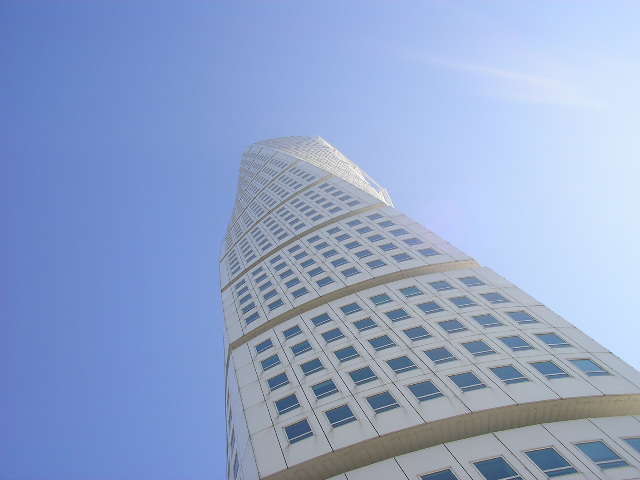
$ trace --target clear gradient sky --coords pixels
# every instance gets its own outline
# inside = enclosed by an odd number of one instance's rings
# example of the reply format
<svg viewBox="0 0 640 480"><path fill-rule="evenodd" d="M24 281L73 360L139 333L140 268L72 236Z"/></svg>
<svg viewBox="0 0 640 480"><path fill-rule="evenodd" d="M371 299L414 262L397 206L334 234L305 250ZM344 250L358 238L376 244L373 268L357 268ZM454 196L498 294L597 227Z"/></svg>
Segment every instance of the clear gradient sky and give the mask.
<svg viewBox="0 0 640 480"><path fill-rule="evenodd" d="M218 279L218 253L234 200L242 148L261 139L293 135L322 135L388 189L397 207L519 286L636 367L640 366L639 280L640 276L640 1L538 1L398 2L394 1L36 2L3 0L0 4L0 281L0 480L215 480L225 478L222 329Z"/></svg>

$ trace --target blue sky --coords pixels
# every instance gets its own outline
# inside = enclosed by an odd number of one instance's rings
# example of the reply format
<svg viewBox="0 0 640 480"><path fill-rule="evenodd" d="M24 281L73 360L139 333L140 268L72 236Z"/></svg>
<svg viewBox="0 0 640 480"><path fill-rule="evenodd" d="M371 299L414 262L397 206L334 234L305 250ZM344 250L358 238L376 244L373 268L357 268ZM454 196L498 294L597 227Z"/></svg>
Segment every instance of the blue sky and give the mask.
<svg viewBox="0 0 640 480"><path fill-rule="evenodd" d="M218 252L232 208L241 153L244 147L261 139L292 135L322 135L388 189L397 207L509 279L636 367L640 367L638 311L640 168L640 2L476 2L335 2L331 1L189 2L5 2L0 3L0 216L2 223L0 352L1 480L133 479L222 479L225 475L221 312L218 289Z"/></svg>

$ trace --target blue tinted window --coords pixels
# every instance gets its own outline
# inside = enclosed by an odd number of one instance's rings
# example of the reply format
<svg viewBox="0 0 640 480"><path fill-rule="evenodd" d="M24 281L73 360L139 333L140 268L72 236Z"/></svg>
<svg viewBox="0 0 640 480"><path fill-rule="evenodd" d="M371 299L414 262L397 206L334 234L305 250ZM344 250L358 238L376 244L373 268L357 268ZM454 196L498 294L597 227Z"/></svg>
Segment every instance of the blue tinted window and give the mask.
<svg viewBox="0 0 640 480"><path fill-rule="evenodd" d="M387 303L392 302L392 299L386 294L380 294L369 298L374 305L379 305Z"/></svg>
<svg viewBox="0 0 640 480"><path fill-rule="evenodd" d="M510 302L509 301L509 300L505 298L505 297L498 293L488 293L484 294L481 294L481 296L491 303L493 304Z"/></svg>
<svg viewBox="0 0 640 480"><path fill-rule="evenodd" d="M260 362L263 370L267 370L281 363L280 362L278 355L274 355Z"/></svg>
<svg viewBox="0 0 640 480"><path fill-rule="evenodd" d="M493 327L502 326L503 324L491 314L485 314L479 315L472 316L473 319L485 328L489 328Z"/></svg>
<svg viewBox="0 0 640 480"><path fill-rule="evenodd" d="M311 374L324 369L323 365L319 359L315 359L300 365L301 369L306 376L311 375Z"/></svg>
<svg viewBox="0 0 640 480"><path fill-rule="evenodd" d="M357 274L361 272L355 267L352 267L348 269L341 272L345 277L349 277Z"/></svg>
<svg viewBox="0 0 640 480"><path fill-rule="evenodd" d="M352 346L350 346L333 352L340 362L344 362L349 360L360 356L356 349Z"/></svg>
<svg viewBox="0 0 640 480"><path fill-rule="evenodd" d="M344 258L341 258L331 262L334 267L340 266L347 263L349 262Z"/></svg>
<svg viewBox="0 0 640 480"><path fill-rule="evenodd" d="M343 405L325 412L325 414L334 429L335 428L341 426L356 420L356 418L352 411L348 405Z"/></svg>
<svg viewBox="0 0 640 480"><path fill-rule="evenodd" d="M539 362L531 363L531 365L548 379L552 379L568 377L570 376L563 370L554 363L550 361Z"/></svg>
<svg viewBox="0 0 640 480"><path fill-rule="evenodd" d="M325 277L315 282L317 283L319 287L322 287L330 284L334 282L334 280L330 277Z"/></svg>
<svg viewBox="0 0 640 480"><path fill-rule="evenodd" d="M580 369L584 373L589 376L604 376L609 375L609 373L593 361L589 359L576 359L574 360L570 360L570 362Z"/></svg>
<svg viewBox="0 0 640 480"><path fill-rule="evenodd" d="M384 392L379 394L368 397L366 399L376 414L377 413L381 413L389 410L394 409L399 407L399 405L393 396L388 392Z"/></svg>
<svg viewBox="0 0 640 480"><path fill-rule="evenodd" d="M427 248L425 249L421 249L417 251L424 256L430 256L439 255L439 254L435 249L431 248Z"/></svg>
<svg viewBox="0 0 640 480"><path fill-rule="evenodd" d="M463 296L459 297L451 298L450 301L459 308L463 308L470 307L478 305L466 296Z"/></svg>
<svg viewBox="0 0 640 480"><path fill-rule="evenodd" d="M287 377L286 373L282 373L272 378L267 380L267 383L271 391L273 391L289 383L288 377Z"/></svg>
<svg viewBox="0 0 640 480"><path fill-rule="evenodd" d="M431 336L427 330L423 326L419 326L403 330L403 332L413 341L417 341L422 339L431 338Z"/></svg>
<svg viewBox="0 0 640 480"><path fill-rule="evenodd" d="M410 286L412 287L401 288L399 291L407 298L423 294L423 292L418 288L414 286Z"/></svg>
<svg viewBox="0 0 640 480"><path fill-rule="evenodd" d="M511 336L509 337L505 337L499 338L503 343L514 351L526 350L533 349L533 347L519 336Z"/></svg>
<svg viewBox="0 0 640 480"><path fill-rule="evenodd" d="M279 414L283 414L300 407L299 401L294 393L275 402L276 408Z"/></svg>
<svg viewBox="0 0 640 480"><path fill-rule="evenodd" d="M551 348L556 348L571 347L571 345L563 339L557 335L553 333L547 333L543 334L536 334L537 337Z"/></svg>
<svg viewBox="0 0 640 480"><path fill-rule="evenodd" d="M549 448L526 452L525 453L538 468L550 478L576 473L578 471L572 466L553 448L549 447Z"/></svg>
<svg viewBox="0 0 640 480"><path fill-rule="evenodd" d="M395 322L398 321L410 318L412 318L404 309L400 308L392 311L386 312L385 311L385 315L391 320Z"/></svg>
<svg viewBox="0 0 640 480"><path fill-rule="evenodd" d="M501 457L495 458L473 463L486 480L523 480L514 469Z"/></svg>
<svg viewBox="0 0 640 480"><path fill-rule="evenodd" d="M450 469L441 470L441 471L423 475L419 476L421 480L459 480L455 475Z"/></svg>
<svg viewBox="0 0 640 480"><path fill-rule="evenodd" d="M368 340L372 347L377 351L389 348L396 346L396 345L388 336L384 335L383 336Z"/></svg>
<svg viewBox="0 0 640 480"><path fill-rule="evenodd" d="M449 282L443 281L435 281L437 282L433 282L429 283L430 286L436 290L439 291L449 290L454 288Z"/></svg>
<svg viewBox="0 0 640 480"><path fill-rule="evenodd" d="M387 360L386 362L389 366L396 374L405 372L413 370L418 368L413 361L406 356L402 356L394 359Z"/></svg>
<svg viewBox="0 0 640 480"><path fill-rule="evenodd" d="M327 343L329 343L337 340L341 338L344 338L344 335L339 328L335 328L335 329L329 331L322 334L322 336Z"/></svg>
<svg viewBox="0 0 640 480"><path fill-rule="evenodd" d="M429 314L440 312L445 310L440 306L440 305L433 301L417 305L424 313Z"/></svg>
<svg viewBox="0 0 640 480"><path fill-rule="evenodd" d="M255 346L256 353L260 353L272 347L273 345L271 338L266 340L260 343Z"/></svg>
<svg viewBox="0 0 640 480"><path fill-rule="evenodd" d="M365 319L357 321L353 323L356 328L361 332L370 329L374 328L378 326L371 318L365 318Z"/></svg>
<svg viewBox="0 0 640 480"><path fill-rule="evenodd" d="M274 302L268 305L269 310L271 311L285 304L284 303L281 299L279 299Z"/></svg>
<svg viewBox="0 0 640 480"><path fill-rule="evenodd" d="M407 387L416 398L417 400L421 402L444 396L434 384L430 381L425 381L418 383L414 384Z"/></svg>
<svg viewBox="0 0 640 480"><path fill-rule="evenodd" d="M474 341L462 344L474 357L475 357L493 354L497 353L483 341L477 340L479 341Z"/></svg>
<svg viewBox="0 0 640 480"><path fill-rule="evenodd" d="M323 398L331 395L338 392L338 390L335 384L332 380L327 380L322 382L311 387L317 399Z"/></svg>
<svg viewBox="0 0 640 480"><path fill-rule="evenodd" d="M291 347L291 350L294 355L300 355L304 353L312 350L312 346L309 342L305 340L305 341Z"/></svg>
<svg viewBox="0 0 640 480"><path fill-rule="evenodd" d="M373 381L379 378L376 375L370 367L365 367L348 373L355 385L359 385Z"/></svg>
<svg viewBox="0 0 640 480"><path fill-rule="evenodd" d="M460 321L456 320L450 320L446 321L440 322L437 324L442 328L448 333L450 334L462 332L468 330Z"/></svg>
<svg viewBox="0 0 640 480"><path fill-rule="evenodd" d="M406 261L412 259L413 257L406 253L402 253L400 254L392 255L392 258L398 262Z"/></svg>
<svg viewBox="0 0 640 480"><path fill-rule="evenodd" d="M330 316L326 313L324 313L311 319L311 321L316 327L326 323L330 322L331 320Z"/></svg>
<svg viewBox="0 0 640 480"><path fill-rule="evenodd" d="M538 321L526 312L522 311L518 311L514 312L507 312L507 315L515 321L520 324L534 323L538 323Z"/></svg>
<svg viewBox="0 0 640 480"><path fill-rule="evenodd" d="M628 463L624 460L602 441L595 441L593 442L589 442L576 444L576 446L600 468L603 469L607 469L628 466Z"/></svg>
<svg viewBox="0 0 640 480"><path fill-rule="evenodd" d="M484 283L475 277L471 276L473 277L468 277L458 279L468 287L484 285Z"/></svg>
<svg viewBox="0 0 640 480"><path fill-rule="evenodd" d="M341 311L346 315L349 315L360 311L363 309L356 303L353 303L340 307Z"/></svg>
<svg viewBox="0 0 640 480"><path fill-rule="evenodd" d="M302 333L302 332L301 328L297 325L295 326L290 328L283 331L283 335L285 339L288 339Z"/></svg>
<svg viewBox="0 0 640 480"><path fill-rule="evenodd" d="M290 444L295 443L311 436L313 436L313 432L307 420L306 419L292 425L285 427L285 432Z"/></svg>
<svg viewBox="0 0 640 480"><path fill-rule="evenodd" d="M520 383L530 381L513 366L509 365L510 366L504 366L489 368L493 373L506 384Z"/></svg>
<svg viewBox="0 0 640 480"><path fill-rule="evenodd" d="M449 378L464 392L479 389L486 388L486 385L474 374L470 372L465 373L449 376Z"/></svg>
<svg viewBox="0 0 640 480"><path fill-rule="evenodd" d="M387 264L383 261L378 259L370 262L367 262L367 266L372 269L379 268L386 265Z"/></svg>
<svg viewBox="0 0 640 480"><path fill-rule="evenodd" d="M439 347L439 348L428 350L424 352L435 364L439 364L457 360L457 358L452 354L444 347Z"/></svg>

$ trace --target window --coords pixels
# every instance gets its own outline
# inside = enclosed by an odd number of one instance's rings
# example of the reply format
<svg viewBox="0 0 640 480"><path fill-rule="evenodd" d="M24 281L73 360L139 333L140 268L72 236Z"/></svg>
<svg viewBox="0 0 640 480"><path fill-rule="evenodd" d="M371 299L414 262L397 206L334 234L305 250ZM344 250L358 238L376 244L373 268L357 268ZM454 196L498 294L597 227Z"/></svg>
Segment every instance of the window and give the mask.
<svg viewBox="0 0 640 480"><path fill-rule="evenodd" d="M388 318L394 322L400 321L405 319L412 318L404 309L400 308L401 309L392 310L394 311L385 312L385 314Z"/></svg>
<svg viewBox="0 0 640 480"><path fill-rule="evenodd" d="M447 321L439 322L438 325L442 328L449 334L461 332L468 330L460 321L456 320L449 320Z"/></svg>
<svg viewBox="0 0 640 480"><path fill-rule="evenodd" d="M368 397L366 399L374 411L376 413L380 413L397 408L400 406L392 395L388 392L384 392L379 394Z"/></svg>
<svg viewBox="0 0 640 480"><path fill-rule="evenodd" d="M267 350L272 347L273 347L272 339L268 339L260 343L255 346L256 353L261 353Z"/></svg>
<svg viewBox="0 0 640 480"><path fill-rule="evenodd" d="M624 441L628 444L634 449L640 453L640 438L635 437L637 438L625 438Z"/></svg>
<svg viewBox="0 0 640 480"><path fill-rule="evenodd" d="M358 303L352 303L341 307L340 308L343 313L343 314L348 315L358 312L362 310Z"/></svg>
<svg viewBox="0 0 640 480"><path fill-rule="evenodd" d="M470 372L468 372L450 376L448 377L464 392L485 388L486 386L476 375Z"/></svg>
<svg viewBox="0 0 640 480"><path fill-rule="evenodd" d="M267 281L267 282L259 286L259 289L261 292L265 290L273 285L271 281Z"/></svg>
<svg viewBox="0 0 640 480"><path fill-rule="evenodd" d="M325 277L315 282L320 287L322 287L330 284L334 282L334 280L330 277Z"/></svg>
<svg viewBox="0 0 640 480"><path fill-rule="evenodd" d="M352 411L348 405L343 405L327 411L324 413L334 429L335 428L341 426L356 420L356 418Z"/></svg>
<svg viewBox="0 0 640 480"><path fill-rule="evenodd" d="M300 365L300 367L303 372L305 376L307 376L324 369L323 365L319 359L315 359Z"/></svg>
<svg viewBox="0 0 640 480"><path fill-rule="evenodd" d="M454 287L449 283L445 281L435 281L437 282L432 282L428 284L437 291L441 291L453 289Z"/></svg>
<svg viewBox="0 0 640 480"><path fill-rule="evenodd" d="M533 349L533 347L519 336L511 336L507 337L503 337L499 339L507 346L514 351L519 351Z"/></svg>
<svg viewBox="0 0 640 480"><path fill-rule="evenodd" d="M424 256L430 256L439 255L439 254L435 249L431 248L427 248L425 249L421 249L417 251Z"/></svg>
<svg viewBox="0 0 640 480"><path fill-rule="evenodd" d="M362 234L367 233L373 230L372 229L372 228L368 226L366 226L361 228L360 228L356 230L358 233L362 235Z"/></svg>
<svg viewBox="0 0 640 480"><path fill-rule="evenodd" d="M296 356L300 355L304 353L312 350L312 345L306 340L302 342L291 347L291 349L292 353Z"/></svg>
<svg viewBox="0 0 640 480"><path fill-rule="evenodd" d="M305 419L301 421L286 427L285 428L285 432L290 444L292 444L314 435L312 430L308 422L309 421Z"/></svg>
<svg viewBox="0 0 640 480"><path fill-rule="evenodd" d="M350 346L333 352L340 362L345 362L351 359L356 358L360 356L356 349L352 346Z"/></svg>
<svg viewBox="0 0 640 480"><path fill-rule="evenodd" d="M452 354L444 347L437 348L425 351L423 352L436 364L440 364L456 360L458 359Z"/></svg>
<svg viewBox="0 0 640 480"><path fill-rule="evenodd" d="M486 480L523 480L514 469L507 463L505 459L501 457L475 462L474 465L480 472Z"/></svg>
<svg viewBox="0 0 640 480"><path fill-rule="evenodd" d="M377 214L370 215L366 217L370 219L371 220L375 220L383 217L382 216L380 213L375 213Z"/></svg>
<svg viewBox="0 0 640 480"><path fill-rule="evenodd" d="M402 356L394 359L388 360L386 362L393 371L397 374L413 370L418 368L413 361L406 356Z"/></svg>
<svg viewBox="0 0 640 480"><path fill-rule="evenodd" d="M349 277L357 274L361 272L355 267L352 267L348 269L341 272L345 277Z"/></svg>
<svg viewBox="0 0 640 480"><path fill-rule="evenodd" d="M316 276L324 272L324 270L322 267L318 267L313 269L308 272L309 276L312 277Z"/></svg>
<svg viewBox="0 0 640 480"><path fill-rule="evenodd" d="M332 249L322 253L323 257L328 258L337 254L338 252L334 249Z"/></svg>
<svg viewBox="0 0 640 480"><path fill-rule="evenodd" d="M274 403L278 412L281 415L297 408L301 406L295 394L292 394L279 400Z"/></svg>
<svg viewBox="0 0 640 480"><path fill-rule="evenodd" d="M293 257L297 260L299 260L309 255L308 254L307 252L302 252L298 254Z"/></svg>
<svg viewBox="0 0 640 480"><path fill-rule="evenodd" d="M443 311L445 310L438 304L434 301L432 301L427 303L416 305L426 314L431 314Z"/></svg>
<svg viewBox="0 0 640 480"><path fill-rule="evenodd" d="M301 267L305 268L316 263L312 258L301 263Z"/></svg>
<svg viewBox="0 0 640 480"><path fill-rule="evenodd" d="M421 480L458 480L454 473L449 469L439 471L428 474L422 475L420 477Z"/></svg>
<svg viewBox="0 0 640 480"><path fill-rule="evenodd" d="M389 220L385 220L387 221L380 222L377 224L384 228L394 225L395 225L395 223Z"/></svg>
<svg viewBox="0 0 640 480"><path fill-rule="evenodd" d="M287 266L286 262L282 262L274 267L275 270L278 271L282 269Z"/></svg>
<svg viewBox="0 0 640 480"><path fill-rule="evenodd" d="M347 249L351 249L356 248L360 246L361 246L360 242L356 241L355 241L345 244L345 246Z"/></svg>
<svg viewBox="0 0 640 480"><path fill-rule="evenodd" d="M379 234L377 234L367 237L368 240L372 242L376 242L384 239L385 238L383 235Z"/></svg>
<svg viewBox="0 0 640 480"><path fill-rule="evenodd" d="M477 304L467 297L465 296L460 296L462 297L457 297L449 299L451 302L459 308L464 308L468 307L477 306Z"/></svg>
<svg viewBox="0 0 640 480"><path fill-rule="evenodd" d="M480 295L486 300L493 304L496 304L509 302L509 300L505 298L505 297L498 293L486 293Z"/></svg>
<svg viewBox="0 0 640 480"><path fill-rule="evenodd" d="M418 288L414 286L410 286L412 287L408 287L399 289L400 292L407 298L420 295L424 293Z"/></svg>
<svg viewBox="0 0 640 480"><path fill-rule="evenodd" d="M507 312L507 315L515 321L520 324L534 323L538 323L538 321L526 312L522 311L518 311L514 312Z"/></svg>
<svg viewBox="0 0 640 480"><path fill-rule="evenodd" d="M273 258L270 260L270 264L272 264L272 265L277 262L281 260L282 259L281 255L277 255L277 256Z"/></svg>
<svg viewBox="0 0 640 480"><path fill-rule="evenodd" d="M361 332L374 328L378 326L371 318L365 318L365 319L354 322L353 323L356 328Z"/></svg>
<svg viewBox="0 0 640 480"><path fill-rule="evenodd" d="M326 232L330 235L332 235L336 233L341 230L340 227L335 227L330 229Z"/></svg>
<svg viewBox="0 0 640 480"><path fill-rule="evenodd" d="M484 314L482 315L478 315L472 316L473 319L485 328L497 327L498 326L503 326L504 324L502 323L491 314Z"/></svg>
<svg viewBox="0 0 640 480"><path fill-rule="evenodd" d="M381 305L387 303L392 302L392 299L386 294L380 294L369 298L374 305Z"/></svg>
<svg viewBox="0 0 640 480"><path fill-rule="evenodd" d="M426 329L422 326L418 326L404 330L403 331L412 341L416 341L432 337Z"/></svg>
<svg viewBox="0 0 640 480"><path fill-rule="evenodd" d="M381 267L386 265L387 264L383 261L378 259L370 262L367 262L367 266L372 269L380 268Z"/></svg>
<svg viewBox="0 0 640 480"><path fill-rule="evenodd" d="M277 291L274 289L267 293L263 296L265 300L267 300L277 295Z"/></svg>
<svg viewBox="0 0 640 480"><path fill-rule="evenodd" d="M410 246L416 245L424 243L423 241L417 238L413 237L414 238L411 238L403 240L404 242L405 243Z"/></svg>
<svg viewBox="0 0 640 480"><path fill-rule="evenodd" d="M351 227L358 225L362 223L360 220L353 220L348 222L347 221L347 225Z"/></svg>
<svg viewBox="0 0 640 480"><path fill-rule="evenodd" d="M311 318L311 322L317 327L326 323L330 322L331 320L330 316L326 313L321 314L315 317Z"/></svg>
<svg viewBox="0 0 640 480"><path fill-rule="evenodd" d="M301 246L299 245L295 245L295 246L289 249L289 253L293 253L298 250L300 250Z"/></svg>
<svg viewBox="0 0 640 480"><path fill-rule="evenodd" d="M295 326L290 328L283 331L283 335L285 339L285 340L293 337L297 335L302 333L302 332L301 328L297 325Z"/></svg>
<svg viewBox="0 0 640 480"><path fill-rule="evenodd" d="M373 255L373 254L370 250L366 249L359 252L356 252L356 257L360 259Z"/></svg>
<svg viewBox="0 0 640 480"><path fill-rule="evenodd" d="M326 242L321 242L321 243L315 246L316 251L317 250L320 250L330 245Z"/></svg>
<svg viewBox="0 0 640 480"><path fill-rule="evenodd" d="M344 233L336 237L336 240L340 242L350 238L352 237L348 234Z"/></svg>
<svg viewBox="0 0 640 480"><path fill-rule="evenodd" d="M407 387L410 391L416 398L420 402L425 401L444 396L434 384L430 381L425 381L410 385Z"/></svg>
<svg viewBox="0 0 640 480"><path fill-rule="evenodd" d="M557 335L553 333L549 333L545 334L535 334L541 340L548 346L552 348L558 348L571 347L571 345L563 339Z"/></svg>
<svg viewBox="0 0 640 480"><path fill-rule="evenodd" d="M589 359L576 359L574 360L570 360L570 362L580 369L584 373L589 376L605 376L610 374L600 366L591 360Z"/></svg>
<svg viewBox="0 0 640 480"><path fill-rule="evenodd" d="M402 253L400 254L392 255L392 258L398 262L406 261L412 259L413 257L406 253Z"/></svg>
<svg viewBox="0 0 640 480"><path fill-rule="evenodd" d="M253 297L251 296L253 295L249 294L239 300L239 304L241 305L245 303L247 301Z"/></svg>
<svg viewBox="0 0 640 480"><path fill-rule="evenodd" d="M496 376L506 384L511 384L515 383L526 382L530 380L528 379L513 366L509 365L509 366L494 367L490 369Z"/></svg>
<svg viewBox="0 0 640 480"><path fill-rule="evenodd" d="M298 298L308 293L309 293L308 289L305 287L302 288L297 290L293 292L292 293L292 294L294 298Z"/></svg>
<svg viewBox="0 0 640 480"><path fill-rule="evenodd" d="M339 392L339 391L334 382L330 379L317 384L312 386L311 388L315 395L317 399L323 398Z"/></svg>
<svg viewBox="0 0 640 480"><path fill-rule="evenodd" d="M286 373L282 373L272 378L267 380L267 383L271 392L285 385L289 384L289 381L287 376Z"/></svg>
<svg viewBox="0 0 640 480"><path fill-rule="evenodd" d="M372 347L377 351L378 351L396 346L396 345L387 335L383 335L383 336L368 340Z"/></svg>
<svg viewBox="0 0 640 480"><path fill-rule="evenodd" d="M478 340L461 344L475 357L483 356L497 353L483 341Z"/></svg>
<svg viewBox="0 0 640 480"><path fill-rule="evenodd" d="M280 360L277 354L266 359L261 361L261 365L264 372L265 371L276 366L276 365L280 364Z"/></svg>
<svg viewBox="0 0 640 480"><path fill-rule="evenodd" d="M387 243L387 244L380 245L379 248L383 251L388 251L393 250L398 248L395 244L391 243Z"/></svg>
<svg viewBox="0 0 640 480"><path fill-rule="evenodd" d="M246 324L249 324L254 321L260 317L259 313L255 312L245 319Z"/></svg>
<svg viewBox="0 0 640 480"><path fill-rule="evenodd" d="M347 263L349 262L344 258L340 258L331 262L334 267L337 267Z"/></svg>
<svg viewBox="0 0 640 480"><path fill-rule="evenodd" d="M243 314L246 313L252 309L255 308L255 303L253 302L248 305L242 308L242 312Z"/></svg>
<svg viewBox="0 0 640 480"><path fill-rule="evenodd" d="M467 286L469 287L485 285L484 283L475 277L471 276L472 277L466 277L458 279Z"/></svg>
<svg viewBox="0 0 640 480"><path fill-rule="evenodd" d="M348 373L355 385L361 385L379 379L370 367L365 367Z"/></svg>
<svg viewBox="0 0 640 480"><path fill-rule="evenodd" d="M570 375L568 374L554 363L551 361L545 361L541 362L530 363L531 365L549 380L560 378L569 377Z"/></svg>
<svg viewBox="0 0 640 480"><path fill-rule="evenodd" d="M542 449L526 452L525 453L529 458L546 476L551 478L575 473L579 472L572 466L552 447Z"/></svg>
<svg viewBox="0 0 640 480"><path fill-rule="evenodd" d="M315 235L307 240L309 242L307 243L312 243L316 241L320 240L320 236L319 235Z"/></svg>
<svg viewBox="0 0 640 480"><path fill-rule="evenodd" d="M297 277L285 283L285 284L287 288L291 288L291 287L296 285L300 283L301 282Z"/></svg>
<svg viewBox="0 0 640 480"><path fill-rule="evenodd" d="M402 228L398 228L400 229L395 229L390 231L390 233L396 236L404 235L409 233L406 229Z"/></svg>
<svg viewBox="0 0 640 480"><path fill-rule="evenodd" d="M628 466L629 464L618 455L602 441L594 441L592 442L588 442L576 444L577 447L591 460L601 469L607 469Z"/></svg>
<svg viewBox="0 0 640 480"><path fill-rule="evenodd" d="M329 343L345 337L345 336L338 327L334 329L329 331L322 334L322 336L327 343Z"/></svg>
<svg viewBox="0 0 640 480"><path fill-rule="evenodd" d="M251 274L254 276L263 271L263 267L261 267L257 269Z"/></svg>

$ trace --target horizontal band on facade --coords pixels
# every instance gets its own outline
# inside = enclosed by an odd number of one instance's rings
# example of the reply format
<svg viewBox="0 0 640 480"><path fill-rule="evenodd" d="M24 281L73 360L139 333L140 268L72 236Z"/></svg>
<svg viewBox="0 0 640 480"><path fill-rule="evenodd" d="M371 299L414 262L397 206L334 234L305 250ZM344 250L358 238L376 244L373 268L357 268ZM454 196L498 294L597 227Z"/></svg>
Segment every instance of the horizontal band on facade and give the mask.
<svg viewBox="0 0 640 480"><path fill-rule="evenodd" d="M640 394L618 395L576 397L519 404L474 412L413 426L351 445L314 458L261 478L265 480L325 480L338 475L388 459L446 443L501 431L547 423L602 417L640 415Z"/></svg>
<svg viewBox="0 0 640 480"><path fill-rule="evenodd" d="M372 210L388 206L386 203L377 203L372 205L348 212L344 214L317 225L295 236L289 240L280 244L275 248L271 250L247 267L227 283L220 291L223 293L240 278L270 256L306 236L330 225L349 217Z"/></svg>
<svg viewBox="0 0 640 480"><path fill-rule="evenodd" d="M358 292L396 281L414 277L449 271L481 267L475 260L470 259L412 268L375 277L334 291L311 300L289 310L259 326L236 340L229 344L229 356L238 347L288 320L320 306ZM226 363L229 365L229 358Z"/></svg>

